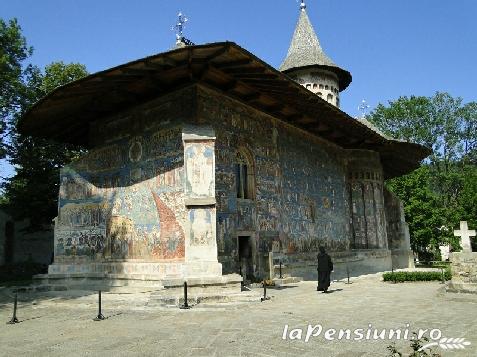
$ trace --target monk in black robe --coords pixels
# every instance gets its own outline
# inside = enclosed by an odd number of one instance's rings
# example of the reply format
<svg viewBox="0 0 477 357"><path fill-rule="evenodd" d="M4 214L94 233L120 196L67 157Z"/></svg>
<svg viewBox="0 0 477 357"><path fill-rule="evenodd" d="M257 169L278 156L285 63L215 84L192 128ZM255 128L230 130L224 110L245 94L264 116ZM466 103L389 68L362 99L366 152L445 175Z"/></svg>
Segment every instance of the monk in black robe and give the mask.
<svg viewBox="0 0 477 357"><path fill-rule="evenodd" d="M333 270L333 264L331 258L325 251L324 247L319 247L320 252L317 257L318 259L318 284L317 291L321 291L326 294L330 285L330 275Z"/></svg>

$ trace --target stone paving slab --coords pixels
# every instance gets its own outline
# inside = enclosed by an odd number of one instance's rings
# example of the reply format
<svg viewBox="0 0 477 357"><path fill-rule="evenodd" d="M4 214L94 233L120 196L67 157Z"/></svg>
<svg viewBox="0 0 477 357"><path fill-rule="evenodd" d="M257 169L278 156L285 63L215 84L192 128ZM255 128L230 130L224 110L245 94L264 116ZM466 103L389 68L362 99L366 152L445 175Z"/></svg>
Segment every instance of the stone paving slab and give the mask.
<svg viewBox="0 0 477 357"><path fill-rule="evenodd" d="M199 305L190 310L160 307L148 308L148 294L130 294L126 295L104 294L103 301L105 320L100 322L91 321L96 314L97 295L84 293L67 298L50 294L25 297L20 301L18 314L21 324L5 325L11 317L12 302L5 289L0 293L0 356L231 356L386 356L390 341L371 341L327 340L321 335L304 342L307 326L320 324L325 329L346 329L367 328L369 324L377 328L403 328L409 323L409 330L426 329L441 329L443 337L464 337L473 344L464 350L446 351L438 348L433 350L444 356L477 356L477 296L445 293L438 282L392 284L380 281L379 274L352 279L352 284L333 283L331 295L318 293L314 282L303 282L278 290L268 290L273 299L262 303ZM286 324L290 330L300 328L304 330L302 340L281 339ZM397 347L409 346L409 342L398 341Z"/></svg>

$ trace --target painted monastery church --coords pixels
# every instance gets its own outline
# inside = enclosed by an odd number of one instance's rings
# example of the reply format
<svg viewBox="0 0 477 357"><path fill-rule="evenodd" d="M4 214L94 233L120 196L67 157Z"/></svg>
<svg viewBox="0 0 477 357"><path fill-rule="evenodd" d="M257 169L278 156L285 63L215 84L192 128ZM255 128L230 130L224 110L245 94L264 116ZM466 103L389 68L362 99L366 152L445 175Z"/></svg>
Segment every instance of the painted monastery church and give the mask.
<svg viewBox="0 0 477 357"><path fill-rule="evenodd" d="M93 74L59 88L38 102L21 120L21 131L26 134L88 147L88 153L61 170L58 215L55 222L54 262L49 268L48 278L96 278L153 280L182 282L185 278L215 283L244 278L251 281L273 276L275 263L281 261L289 274L307 279L316 279L316 256L319 246L325 246L335 261L335 277L342 276L347 269L354 275L406 267L414 263L401 204L384 186L384 180L406 174L416 168L430 152L424 147L386 137L366 121L354 119L340 109L340 95L352 82L351 74L334 63L323 50L302 2L298 21L287 56L278 70L233 42L196 45L181 40L174 50L144 58Z"/></svg>

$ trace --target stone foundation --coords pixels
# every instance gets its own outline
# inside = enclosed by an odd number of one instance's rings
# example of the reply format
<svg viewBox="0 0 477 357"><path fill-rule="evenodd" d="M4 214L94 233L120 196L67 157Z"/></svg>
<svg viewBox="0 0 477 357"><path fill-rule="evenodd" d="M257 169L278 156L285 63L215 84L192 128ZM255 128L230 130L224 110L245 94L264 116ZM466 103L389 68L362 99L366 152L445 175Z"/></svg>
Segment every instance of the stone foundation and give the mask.
<svg viewBox="0 0 477 357"><path fill-rule="evenodd" d="M196 291L197 287L215 294L219 291L213 287L221 286L220 291L226 291L236 293L240 292L242 277L235 274L222 276L222 268L220 263L200 261L202 262L175 262L153 263L125 262L97 262L78 264L57 263L50 265L48 274L34 276L35 284L56 290L95 290L133 292L138 291L147 291L167 289L180 289L185 281Z"/></svg>
<svg viewBox="0 0 477 357"><path fill-rule="evenodd" d="M332 259L334 266L334 271L332 274L332 280L342 279L346 278L349 270L350 277L355 277L357 276L385 271L390 271L392 267L392 255L390 250L384 249L377 249L375 250L356 250L350 251L329 253ZM283 254L279 257L274 253L275 264L277 259L281 259L284 265L282 272L284 276L302 277L305 280L317 280L317 253L289 254ZM276 264L274 277L279 277L279 272Z"/></svg>
<svg viewBox="0 0 477 357"><path fill-rule="evenodd" d="M392 250L392 259L393 269L400 269L413 268L415 267L414 262L414 258L413 251L409 249L398 249L396 250Z"/></svg>
<svg viewBox="0 0 477 357"><path fill-rule="evenodd" d="M49 275L78 273L85 274L118 274L141 275L153 275L159 279L170 278L179 278L217 276L222 276L221 264L216 262L187 262L148 263L131 263L127 262L115 263L106 263L74 264L54 264L49 266Z"/></svg>
<svg viewBox="0 0 477 357"><path fill-rule="evenodd" d="M242 277L236 274L227 275L216 277L191 277L186 279L182 278L163 278L161 279L154 275L125 274L77 273L70 274L48 274L36 275L34 278L34 285L39 286L52 287L48 290L96 290L111 291L134 292L135 290L146 291L157 291L167 289L177 290L180 293L185 280L188 284L189 290L196 294L205 294L208 292L227 291L236 293L240 292Z"/></svg>
<svg viewBox="0 0 477 357"><path fill-rule="evenodd" d="M450 292L471 293L477 294L477 252L460 252L458 253L450 253L452 280L448 283L446 291Z"/></svg>

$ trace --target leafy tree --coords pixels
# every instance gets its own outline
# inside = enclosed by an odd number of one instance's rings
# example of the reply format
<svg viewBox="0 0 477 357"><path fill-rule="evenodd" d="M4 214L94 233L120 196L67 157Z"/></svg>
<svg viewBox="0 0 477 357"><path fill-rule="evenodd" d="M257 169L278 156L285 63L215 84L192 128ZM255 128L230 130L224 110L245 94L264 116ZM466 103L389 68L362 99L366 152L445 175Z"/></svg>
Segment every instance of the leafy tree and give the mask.
<svg viewBox="0 0 477 357"><path fill-rule="evenodd" d="M15 219L29 219L31 230L41 229L45 224L50 223L52 218L57 215L57 201L59 186L59 170L82 152L81 148L49 141L44 139L25 136L15 132L11 138L12 142L10 146L8 158L9 162L17 168L14 176L6 181L3 186L7 202L3 205ZM22 111L52 90L61 85L82 77L87 74L85 67L79 64L65 64L61 62L51 64L45 68L44 74L37 72L31 78L27 85L28 91L27 105Z"/></svg>
<svg viewBox="0 0 477 357"><path fill-rule="evenodd" d="M33 66L23 67L23 63L32 53L33 49L27 45L26 39L21 32L21 28L15 18L6 22L0 18L0 158L5 157L7 139L12 123L14 114L17 112L22 104L22 99L25 93L25 88L24 81L31 71Z"/></svg>
<svg viewBox="0 0 477 357"><path fill-rule="evenodd" d="M21 115L38 100L56 88L69 82L83 77L88 74L84 65L72 63L55 62L49 65L42 72L38 67L30 65L23 69L23 61L33 52L30 47L23 56L16 56L15 69L16 77L12 76L12 84L4 101L11 104L2 108L2 128L9 128L3 132L3 148L7 155L7 159L15 168L15 175L2 183L3 195L0 205L16 220L28 219L30 223L29 230L35 230L40 229L49 224L57 212L57 203L60 168L76 157L82 152L81 148L23 135L16 130L16 126ZM26 48L26 42L16 21L12 19L10 26L14 35L2 37L2 47L9 48L13 47ZM15 41L21 44L14 46L7 41Z"/></svg>
<svg viewBox="0 0 477 357"><path fill-rule="evenodd" d="M369 114L368 119L382 131L393 138L421 144L431 148L433 152L430 158L430 163L440 171L447 172L452 162L462 158L463 154L468 153L477 145L477 103L473 102L462 106L462 98L454 98L447 93L438 92L432 97L403 96L394 101L389 101L388 106L380 104Z"/></svg>
<svg viewBox="0 0 477 357"><path fill-rule="evenodd" d="M458 241L453 235L453 229L458 226L460 220L467 220L475 226L476 218L477 187L476 161L477 155L477 103L473 102L464 105L461 98L454 98L447 93L437 93L432 97L401 97L395 101L390 101L388 107L381 104L367 117L370 121L386 134L398 139L419 143L432 148L433 152L429 159L424 162L421 168L405 176L388 181L389 188L403 200L406 217L410 227L411 243L414 250L421 250L430 245L436 247L441 243L451 243L454 248L458 248Z"/></svg>
<svg viewBox="0 0 477 357"><path fill-rule="evenodd" d="M434 134L431 129L429 123L431 119L430 114L430 98L419 96L412 96L408 97L404 96L399 98L395 101L390 101L388 106L380 104L376 107L374 111L370 113L368 119L387 135L397 139L401 139L407 141L421 144L431 148L434 143Z"/></svg>
<svg viewBox="0 0 477 357"><path fill-rule="evenodd" d="M395 193L404 203L404 210L407 222L412 236L411 243L413 251L421 251L426 247L430 245L434 245L436 237L440 234L439 228L445 224L443 212L444 210L440 207L439 198L429 187L429 182L431 174L431 170L428 166L424 166L407 175L387 181L387 185L391 191Z"/></svg>
<svg viewBox="0 0 477 357"><path fill-rule="evenodd" d="M432 146L433 150L433 163L439 172L449 173L450 165L461 157L462 153L462 142L463 134L462 129L463 119L462 117L464 109L462 106L462 98L452 98L448 93L441 93L437 92L430 100L429 111L430 119L425 122L429 125L429 129L433 134L434 141Z"/></svg>
<svg viewBox="0 0 477 357"><path fill-rule="evenodd" d="M470 163L476 165L477 163L477 102L472 102L465 105L462 111L463 113L463 128L462 126L463 153L464 163Z"/></svg>

